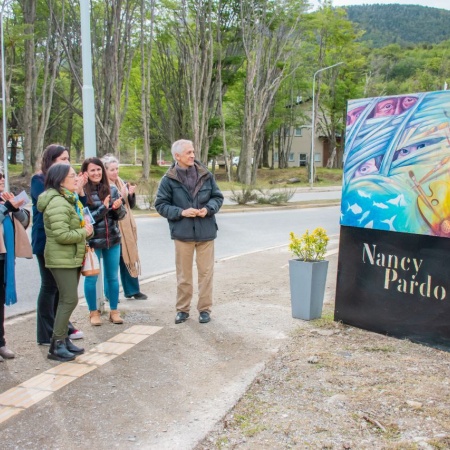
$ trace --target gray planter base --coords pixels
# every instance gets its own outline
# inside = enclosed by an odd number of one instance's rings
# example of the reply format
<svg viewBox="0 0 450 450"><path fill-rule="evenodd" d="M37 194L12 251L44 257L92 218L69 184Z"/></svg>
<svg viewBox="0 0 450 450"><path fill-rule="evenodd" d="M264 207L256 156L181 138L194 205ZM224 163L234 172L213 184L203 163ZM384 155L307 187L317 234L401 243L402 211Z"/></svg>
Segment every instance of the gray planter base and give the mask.
<svg viewBox="0 0 450 450"><path fill-rule="evenodd" d="M289 269L291 297L292 317L305 320L321 318L328 266L328 261L307 262L298 260L289 260Z"/></svg>

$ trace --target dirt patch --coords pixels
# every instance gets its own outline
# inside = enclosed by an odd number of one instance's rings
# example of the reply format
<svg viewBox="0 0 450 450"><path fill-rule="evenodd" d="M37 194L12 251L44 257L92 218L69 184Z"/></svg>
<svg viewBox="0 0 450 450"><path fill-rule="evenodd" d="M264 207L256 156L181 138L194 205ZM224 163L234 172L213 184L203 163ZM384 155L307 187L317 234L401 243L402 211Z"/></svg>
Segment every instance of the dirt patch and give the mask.
<svg viewBox="0 0 450 450"><path fill-rule="evenodd" d="M31 176L23 177L19 175L11 175L9 178L10 187L10 191L16 194L17 194L23 190L25 190L29 195L30 191Z"/></svg>
<svg viewBox="0 0 450 450"><path fill-rule="evenodd" d="M312 449L450 449L450 353L347 326L333 322L330 304L324 318L294 332L291 341L283 347L255 380L245 395L210 435L198 446L197 450L232 448L247 449L303 448Z"/></svg>

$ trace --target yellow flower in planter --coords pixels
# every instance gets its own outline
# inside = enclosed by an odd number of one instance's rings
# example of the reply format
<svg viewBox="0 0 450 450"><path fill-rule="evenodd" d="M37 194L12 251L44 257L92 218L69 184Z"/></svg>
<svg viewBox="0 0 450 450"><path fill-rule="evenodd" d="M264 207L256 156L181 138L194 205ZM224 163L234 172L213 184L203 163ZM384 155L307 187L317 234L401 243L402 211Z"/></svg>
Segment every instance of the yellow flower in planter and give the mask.
<svg viewBox="0 0 450 450"><path fill-rule="evenodd" d="M289 249L299 260L306 261L319 261L324 260L329 239L324 228L318 227L311 232L310 234L308 229L300 238L294 232L290 232L290 240Z"/></svg>

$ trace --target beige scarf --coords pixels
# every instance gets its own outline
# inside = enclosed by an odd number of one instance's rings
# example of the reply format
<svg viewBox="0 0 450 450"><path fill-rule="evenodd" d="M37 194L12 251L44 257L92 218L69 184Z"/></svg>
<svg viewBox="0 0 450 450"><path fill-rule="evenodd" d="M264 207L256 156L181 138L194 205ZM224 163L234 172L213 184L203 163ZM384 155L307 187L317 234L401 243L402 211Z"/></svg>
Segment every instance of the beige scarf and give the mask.
<svg viewBox="0 0 450 450"><path fill-rule="evenodd" d="M127 211L125 218L118 223L122 238L121 239L121 247L122 257L129 273L132 277L137 278L141 272L141 267L138 253L137 240L137 228L129 203L128 196L128 190L123 180L119 177L115 183L115 185L121 194L124 189L127 193L123 198L124 205Z"/></svg>
<svg viewBox="0 0 450 450"><path fill-rule="evenodd" d="M32 259L32 250L27 233L22 224L13 216L12 216L14 227L15 249L15 256L21 258ZM4 243L3 232L3 223L0 223L0 254L6 253L6 248Z"/></svg>

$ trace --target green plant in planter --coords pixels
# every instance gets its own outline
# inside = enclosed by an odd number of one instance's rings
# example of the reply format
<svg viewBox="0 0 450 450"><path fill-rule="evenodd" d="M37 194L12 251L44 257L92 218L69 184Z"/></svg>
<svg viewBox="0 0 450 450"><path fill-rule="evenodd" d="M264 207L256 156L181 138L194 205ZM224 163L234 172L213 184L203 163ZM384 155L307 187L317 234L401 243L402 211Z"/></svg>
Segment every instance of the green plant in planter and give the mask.
<svg viewBox="0 0 450 450"><path fill-rule="evenodd" d="M319 261L324 260L329 238L325 229L321 227L316 227L310 234L308 229L300 238L294 232L290 232L290 240L289 249L300 261Z"/></svg>

